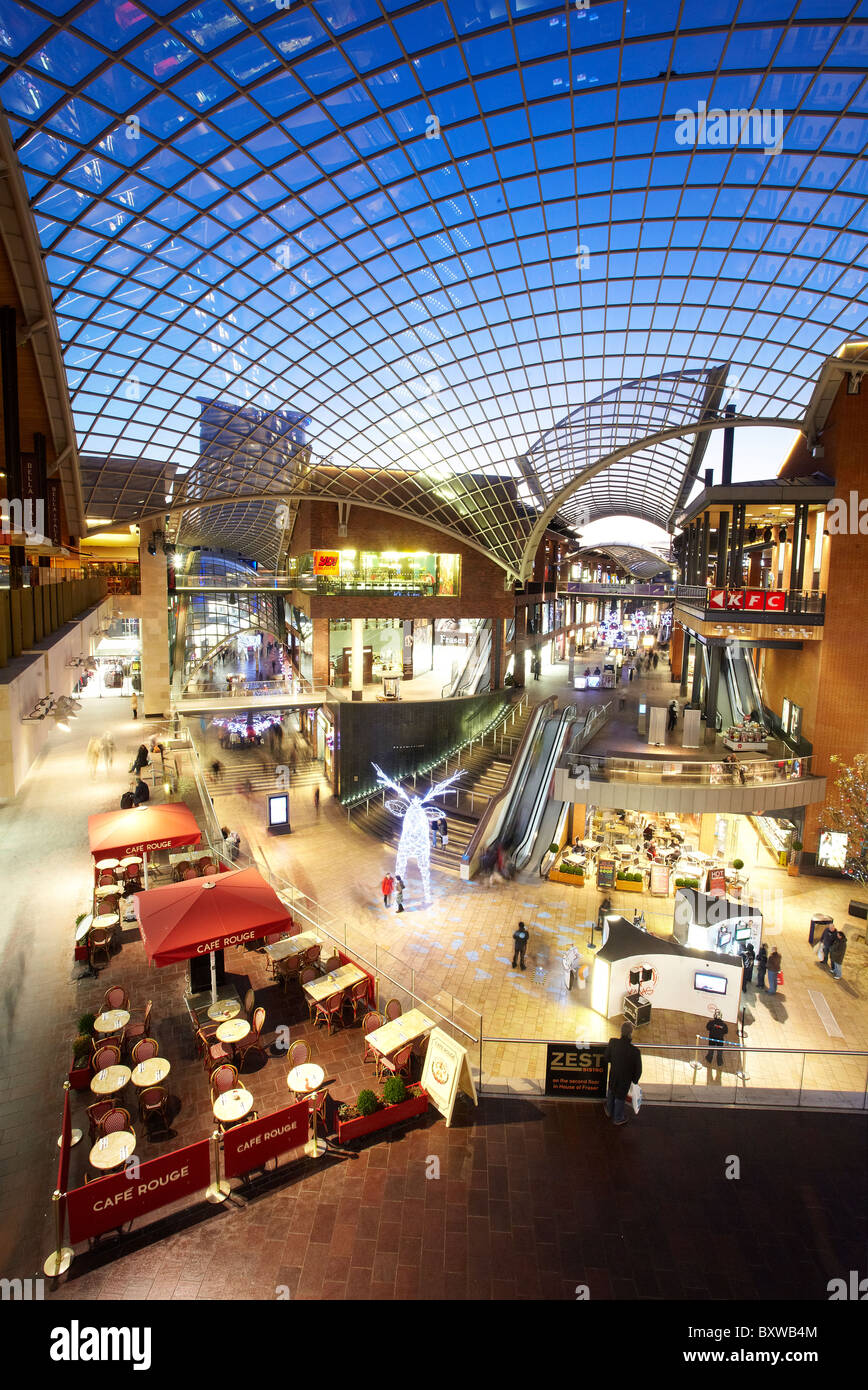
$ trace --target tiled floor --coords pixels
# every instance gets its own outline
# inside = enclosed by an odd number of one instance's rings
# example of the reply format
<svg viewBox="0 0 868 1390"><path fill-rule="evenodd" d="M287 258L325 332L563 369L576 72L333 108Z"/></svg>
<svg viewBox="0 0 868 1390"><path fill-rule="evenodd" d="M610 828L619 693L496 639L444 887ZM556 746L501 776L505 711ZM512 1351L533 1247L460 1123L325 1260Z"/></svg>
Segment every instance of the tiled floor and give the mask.
<svg viewBox="0 0 868 1390"><path fill-rule="evenodd" d="M273 1298L279 1285L297 1297L575 1297L575 1286L587 1282L594 1297L823 1297L827 1280L859 1265L865 1206L865 1118L649 1107L623 1131L611 1128L593 1105L484 1098L476 1111L463 1101L452 1130L433 1114L353 1154L295 1163L271 1190L160 1225L121 1250L77 1258L57 1297ZM150 970L131 935L102 982L81 981L71 959L72 922L86 901L91 869L86 843L86 815L115 806L127 780L127 764L147 726L130 721L127 702L105 701L87 706L66 740L58 733L14 804L0 809L0 866L4 896L0 1014L0 1273L23 1278L37 1273L53 1245L51 1211L65 1073L75 1018L96 1001L109 977L128 984L137 1016L147 997L154 997L154 1031L173 1066L170 1089L182 1104L174 1124L179 1141L211 1131L205 1076L193 1059L181 1003L184 969ZM440 997L451 979L486 1011L486 1030L573 1037L580 1006L557 985L557 948L588 910L575 911L565 889L546 884L472 888L439 874L434 908L387 916L376 892L385 854L324 801L318 821L308 800L297 808L297 832L287 841L260 842L320 898L347 912L373 943L380 939ZM787 987L774 1011L764 998L753 1006L766 1027L814 1038L806 993L818 976L805 940L806 916L830 886L803 878L786 882L798 912L784 950ZM252 979L267 1009L267 1038L285 1017L294 1038L310 1026L262 979L262 957L237 955L228 959L229 970ZM357 1028L315 1047L338 1075L335 1096L352 1095L365 1075ZM829 1045L856 1048L864 1038L855 959L836 994L823 982L846 1036ZM248 1077L260 1113L286 1103L285 1062L276 1055ZM516 916L534 912L533 968L523 978L502 960ZM84 744L110 722L119 748L114 768L91 783L84 768ZM742 1180L721 1185L728 1154L742 1156ZM259 843L256 807L241 828ZM769 1220L768 1195L773 1192L777 1218ZM708 1260L710 1222L716 1259Z"/></svg>

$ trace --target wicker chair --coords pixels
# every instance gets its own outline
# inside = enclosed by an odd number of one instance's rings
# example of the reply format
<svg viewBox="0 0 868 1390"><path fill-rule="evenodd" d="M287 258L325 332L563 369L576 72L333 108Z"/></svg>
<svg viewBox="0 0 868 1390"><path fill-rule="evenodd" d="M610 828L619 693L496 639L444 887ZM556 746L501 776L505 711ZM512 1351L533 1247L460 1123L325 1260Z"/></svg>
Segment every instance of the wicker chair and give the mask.
<svg viewBox="0 0 868 1390"><path fill-rule="evenodd" d="M311 1049L308 1043L303 1040L298 1040L290 1045L288 1056L288 1066L290 1071L298 1066L307 1064L311 1056Z"/></svg>
<svg viewBox="0 0 868 1390"><path fill-rule="evenodd" d="M369 1000L369 981L366 979L354 985L344 996L344 1009L351 1007L353 1014L353 1021L357 1020L359 1016L367 1013L370 1007Z"/></svg>
<svg viewBox="0 0 868 1390"><path fill-rule="evenodd" d="M267 1059L267 1052L261 1041L261 1034L265 1023L266 1015L265 1009L260 1006L255 1009L252 1021L251 1031L247 1036L234 1045L236 1061L239 1068L243 1066L247 1056L251 1050L258 1051L263 1057Z"/></svg>
<svg viewBox="0 0 868 1390"><path fill-rule="evenodd" d="M391 1057L380 1055L378 1059L378 1074L385 1072L395 1075L404 1075L410 1077L412 1066L413 1044L407 1044Z"/></svg>
<svg viewBox="0 0 868 1390"><path fill-rule="evenodd" d="M225 1044L214 1036L209 1037L200 1029L197 1039L197 1045L199 1049L199 1054L203 1061L205 1071L210 1075L216 1067L223 1063L230 1063L231 1055Z"/></svg>
<svg viewBox="0 0 868 1390"><path fill-rule="evenodd" d="M125 1046L128 1051L141 1040L150 1036L150 1032L152 1008L152 1000L147 1000L143 1021L129 1023L124 1031L124 1040Z"/></svg>
<svg viewBox="0 0 868 1390"><path fill-rule="evenodd" d="M151 1086L143 1089L139 1095L139 1112L141 1121L147 1127L150 1121L156 1117L160 1122L158 1128L168 1133L169 1129L168 1109L169 1097L168 1093L162 1086Z"/></svg>
<svg viewBox="0 0 868 1390"><path fill-rule="evenodd" d="M222 1063L213 1070L210 1076L210 1087L212 1103L220 1095L227 1091L235 1088L238 1084L238 1071L234 1065L227 1063Z"/></svg>
<svg viewBox="0 0 868 1390"><path fill-rule="evenodd" d="M393 998L387 1002L384 1013L386 1022L390 1022L402 1015L403 1011L401 1004L398 1000Z"/></svg>
<svg viewBox="0 0 868 1390"><path fill-rule="evenodd" d="M316 943L305 950L304 958L304 965L318 966L322 947L320 943Z"/></svg>
<svg viewBox="0 0 868 1390"><path fill-rule="evenodd" d="M342 964L340 957L337 955L332 955L321 967L323 973L328 974L340 968Z"/></svg>
<svg viewBox="0 0 868 1390"><path fill-rule="evenodd" d="M121 1051L117 1044L101 1043L94 1050L91 1060L91 1066L94 1074L106 1068L120 1063Z"/></svg>
<svg viewBox="0 0 868 1390"><path fill-rule="evenodd" d="M315 1022L321 1019L326 1022L330 1036L332 1031L332 1021L340 1021L343 1004L343 991L337 991L316 1004Z"/></svg>
<svg viewBox="0 0 868 1390"><path fill-rule="evenodd" d="M103 1099L87 1107L87 1112L89 1124L89 1136L92 1145L102 1132L101 1122L110 1112L116 1108L114 1102L109 1099Z"/></svg>
<svg viewBox="0 0 868 1390"><path fill-rule="evenodd" d="M112 1106L111 1110L100 1120L99 1135L101 1136L126 1130L132 1132L132 1127L129 1112L124 1108Z"/></svg>
<svg viewBox="0 0 868 1390"><path fill-rule="evenodd" d="M255 992L253 988L250 988L246 991L243 1003L244 1010L249 1016L255 1007Z"/></svg>
<svg viewBox="0 0 868 1390"><path fill-rule="evenodd" d="M291 955L278 962L277 973L277 979L285 993L293 982L297 982L300 973L301 955Z"/></svg>
<svg viewBox="0 0 868 1390"><path fill-rule="evenodd" d="M159 1055L159 1046L156 1040L150 1037L146 1037L139 1040L132 1049L131 1058L133 1065L136 1065Z"/></svg>
<svg viewBox="0 0 868 1390"><path fill-rule="evenodd" d="M107 929L92 929L88 936L88 948L89 962L92 969L96 969L96 959L99 954L104 956L106 965L110 964L111 958L112 933Z"/></svg>

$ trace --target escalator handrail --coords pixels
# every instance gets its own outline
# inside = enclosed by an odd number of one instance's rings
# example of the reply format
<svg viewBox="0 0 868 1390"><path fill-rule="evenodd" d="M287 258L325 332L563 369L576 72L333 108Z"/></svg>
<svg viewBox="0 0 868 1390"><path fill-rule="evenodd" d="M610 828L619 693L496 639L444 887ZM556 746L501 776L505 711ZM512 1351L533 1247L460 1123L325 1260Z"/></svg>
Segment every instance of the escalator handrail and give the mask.
<svg viewBox="0 0 868 1390"><path fill-rule="evenodd" d="M550 697L532 711L512 763L511 768L503 787L489 802L462 856L462 863L469 865L471 878L475 870L474 864L489 838L491 824L499 810L503 809L505 799L511 799L524 772L531 747L541 722L553 716L554 697Z"/></svg>
<svg viewBox="0 0 868 1390"><path fill-rule="evenodd" d="M530 857L532 846L535 841L541 816L541 809L549 799L549 789L554 771L563 752L564 743L569 734L572 724L581 717L581 713L576 706L566 706L561 715L552 744L545 761L522 838L516 847L513 859L517 869L524 867Z"/></svg>

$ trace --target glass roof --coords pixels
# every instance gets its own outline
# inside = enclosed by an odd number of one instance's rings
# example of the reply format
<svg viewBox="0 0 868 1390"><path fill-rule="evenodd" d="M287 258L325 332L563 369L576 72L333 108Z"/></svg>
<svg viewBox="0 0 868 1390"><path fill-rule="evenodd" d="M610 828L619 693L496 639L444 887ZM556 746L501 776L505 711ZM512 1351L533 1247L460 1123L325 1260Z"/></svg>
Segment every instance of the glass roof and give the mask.
<svg viewBox="0 0 868 1390"><path fill-rule="evenodd" d="M308 417L309 462L325 461L328 495L380 482L395 495L398 477L415 479L401 503L452 526L442 505L459 497L460 530L515 572L542 516L601 456L654 433L636 390L633 418L610 430L590 404L643 377L708 383L708 370L721 367L740 416L791 421L802 416L823 360L865 327L868 0L595 0L586 8L541 0L313 0L206 0L196 5L126 0L4 0L0 21L0 95L26 181L54 300L81 451L166 465L181 480L200 465L202 400ZM691 450L655 444L574 494L572 505L602 516L615 504L668 525ZM292 457L293 485L319 490L320 473ZM242 465L232 496L256 487ZM279 468L265 490L280 492Z"/></svg>

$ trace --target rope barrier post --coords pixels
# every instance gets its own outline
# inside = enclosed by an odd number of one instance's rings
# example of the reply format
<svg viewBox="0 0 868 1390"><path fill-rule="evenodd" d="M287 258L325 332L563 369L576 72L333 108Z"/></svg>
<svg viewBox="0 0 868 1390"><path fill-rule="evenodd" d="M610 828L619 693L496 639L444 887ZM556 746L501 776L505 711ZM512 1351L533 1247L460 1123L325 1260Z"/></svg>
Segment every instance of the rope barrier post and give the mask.
<svg viewBox="0 0 868 1390"><path fill-rule="evenodd" d="M71 1129L69 1138L70 1146L73 1146L80 1142L82 1135L82 1130L75 1128ZM57 1140L57 1147L61 1149L64 1139L64 1135L62 1131ZM63 1083L64 1092L68 1093L70 1089L70 1084L68 1080Z"/></svg>
<svg viewBox="0 0 868 1390"><path fill-rule="evenodd" d="M702 1064L699 1059L699 1052L702 1040L700 1035L695 1035L696 1045L696 1053L695 1058L687 1064L695 1071L701 1070Z"/></svg>
<svg viewBox="0 0 868 1390"><path fill-rule="evenodd" d="M65 1209L64 1200L65 1194L56 1189L52 1195L52 1201L55 1207L56 1229L56 1250L44 1261L43 1268L45 1275L51 1278L56 1278L65 1273L68 1269L74 1257L74 1249L63 1245Z"/></svg>
<svg viewBox="0 0 868 1390"><path fill-rule="evenodd" d="M221 1152L219 1142L220 1135L218 1131L214 1131L211 1136L212 1154L214 1165L215 1180L207 1187L205 1195L207 1200L213 1204L221 1203L227 1199L231 1192L230 1183L220 1177L220 1156Z"/></svg>

